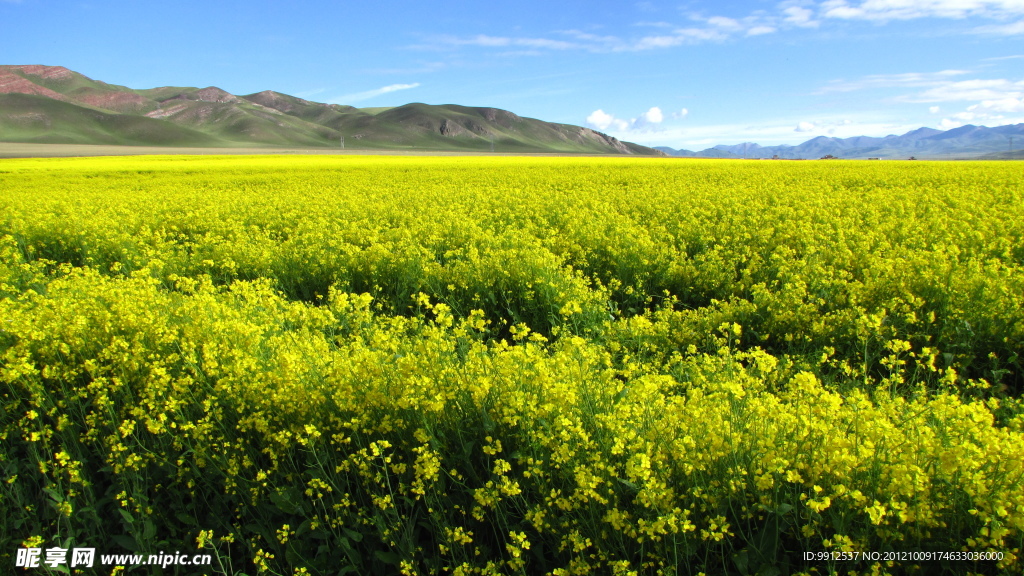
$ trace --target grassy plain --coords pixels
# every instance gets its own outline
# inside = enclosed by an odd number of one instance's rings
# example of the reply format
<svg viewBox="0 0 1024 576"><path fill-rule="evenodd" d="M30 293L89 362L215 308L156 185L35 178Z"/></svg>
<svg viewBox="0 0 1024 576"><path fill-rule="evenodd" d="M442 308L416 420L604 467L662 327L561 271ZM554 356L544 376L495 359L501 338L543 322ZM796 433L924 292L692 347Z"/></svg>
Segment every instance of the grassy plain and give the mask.
<svg viewBox="0 0 1024 576"><path fill-rule="evenodd" d="M318 574L718 574L863 572L1018 573L1024 530L1024 371L1024 174L1005 163L755 162L566 158L288 156L3 160L0 164L0 453L1 563L20 545L80 545L148 552L201 546L215 556L217 573ZM896 562L822 561L807 552L910 552ZM978 553L982 559L919 559L923 552Z"/></svg>

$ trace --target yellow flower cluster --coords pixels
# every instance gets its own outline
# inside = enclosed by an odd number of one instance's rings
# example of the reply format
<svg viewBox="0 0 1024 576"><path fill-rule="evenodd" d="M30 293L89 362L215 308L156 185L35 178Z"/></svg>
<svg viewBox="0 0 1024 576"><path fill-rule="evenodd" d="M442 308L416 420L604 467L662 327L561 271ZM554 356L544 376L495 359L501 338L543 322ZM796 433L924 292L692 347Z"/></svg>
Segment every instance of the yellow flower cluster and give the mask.
<svg viewBox="0 0 1024 576"><path fill-rule="evenodd" d="M215 552L222 568L250 573L601 574L753 573L781 562L806 571L830 568L805 561L805 551L939 550L1001 553L982 570L1017 573L1024 539L1024 371L1024 174L1004 164L699 162L564 158L156 157L152 158L5 161L0 168L0 373L0 501L9 512L0 522L0 563L21 543L128 541L138 550L175 540ZM881 574L891 567L862 565L855 570Z"/></svg>

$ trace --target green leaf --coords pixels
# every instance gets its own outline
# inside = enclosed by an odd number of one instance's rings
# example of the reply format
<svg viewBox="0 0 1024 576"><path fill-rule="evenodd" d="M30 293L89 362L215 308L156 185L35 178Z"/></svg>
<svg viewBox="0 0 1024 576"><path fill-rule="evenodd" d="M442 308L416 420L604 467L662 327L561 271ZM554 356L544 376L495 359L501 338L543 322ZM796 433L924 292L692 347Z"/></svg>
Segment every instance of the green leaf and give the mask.
<svg viewBox="0 0 1024 576"><path fill-rule="evenodd" d="M304 558L297 552L293 546L288 546L285 551L285 558L289 565L294 566L301 566L304 562Z"/></svg>
<svg viewBox="0 0 1024 576"><path fill-rule="evenodd" d="M126 510L120 507L118 510L120 514L127 523L132 524L136 521L135 520L131 513Z"/></svg>
<svg viewBox="0 0 1024 576"><path fill-rule="evenodd" d="M50 496L53 501L59 503L64 501L63 495L53 488L48 486L43 488L43 491Z"/></svg>
<svg viewBox="0 0 1024 576"><path fill-rule="evenodd" d="M269 496L271 501L277 506L279 510L288 514L302 514L301 499L298 492L295 488L290 488L286 490L271 492Z"/></svg>
<svg viewBox="0 0 1024 576"><path fill-rule="evenodd" d="M638 485L628 480L621 478L617 478L618 481L625 486L634 491L638 491L639 489Z"/></svg>
<svg viewBox="0 0 1024 576"><path fill-rule="evenodd" d="M126 550L132 552L136 552L138 548L137 544L134 538L128 536L122 535L116 535L111 538L115 541L114 542Z"/></svg>
<svg viewBox="0 0 1024 576"><path fill-rule="evenodd" d="M744 549L736 553L732 554L732 559L739 572L742 576L747 576L749 573L749 558L747 549Z"/></svg>

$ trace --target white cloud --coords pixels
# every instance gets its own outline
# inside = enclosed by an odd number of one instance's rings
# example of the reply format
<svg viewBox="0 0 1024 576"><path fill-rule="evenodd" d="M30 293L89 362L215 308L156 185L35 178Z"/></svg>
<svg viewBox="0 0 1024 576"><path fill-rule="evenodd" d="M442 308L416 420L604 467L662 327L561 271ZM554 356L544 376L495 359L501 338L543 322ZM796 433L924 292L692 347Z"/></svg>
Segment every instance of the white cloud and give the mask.
<svg viewBox="0 0 1024 576"><path fill-rule="evenodd" d="M827 0L821 4L822 14L827 18L872 20L877 21L906 20L926 17L960 19L972 16L996 18L1004 18L1011 15L1024 14L1024 3L1019 0L865 0L850 2L846 0Z"/></svg>
<svg viewBox="0 0 1024 576"><path fill-rule="evenodd" d="M561 40L531 37L516 37L494 36L483 34L478 34L470 37L460 37L447 35L436 37L435 41L442 45L449 46L472 46L496 48L513 47L521 47L554 50L561 50L576 49L584 47L580 44Z"/></svg>
<svg viewBox="0 0 1024 576"><path fill-rule="evenodd" d="M662 21L641 21L633 24L633 26L640 27L668 28L674 28L674 25L668 22Z"/></svg>
<svg viewBox="0 0 1024 576"><path fill-rule="evenodd" d="M818 126L812 122L800 121L794 131L797 132L809 132L818 129Z"/></svg>
<svg viewBox="0 0 1024 576"><path fill-rule="evenodd" d="M979 34L1005 36L1020 35L1024 34L1024 20L1022 20L1014 23L1002 25L992 25L976 27L973 31Z"/></svg>
<svg viewBox="0 0 1024 576"><path fill-rule="evenodd" d="M639 51L660 48L668 48L683 45L689 45L712 41L722 41L728 38L728 32L722 29L689 27L674 29L671 35L661 35L644 37L631 44L626 44L617 50L622 51Z"/></svg>
<svg viewBox="0 0 1024 576"><path fill-rule="evenodd" d="M668 48L681 45L686 43L686 38L679 36L670 36L662 35L660 36L652 36L644 37L628 48L623 49L642 50L664 48Z"/></svg>
<svg viewBox="0 0 1024 576"><path fill-rule="evenodd" d="M618 118L600 109L593 111L586 119L587 125L598 130L615 132L626 137L634 137L658 132L663 129L661 124L666 120L666 115L660 107L655 106L650 108L645 112L634 118L626 119ZM689 111L684 108L680 112L672 113L669 117L674 120L684 119Z"/></svg>
<svg viewBox="0 0 1024 576"><path fill-rule="evenodd" d="M816 5L810 0L784 0L772 11L756 10L743 17L690 15L693 25L683 26L663 21L642 21L634 23L633 27L652 27L658 29L656 33L631 37L595 34L578 30L558 30L550 37L522 37L481 34L469 36L435 35L430 42L413 48L425 50L448 50L466 46L489 48L520 48L520 50L506 50L503 55L538 55L548 51L563 51L576 50L597 53L662 50L711 42L721 42L743 36L752 37L801 28L818 28L828 19L863 20L881 22L922 18L942 18L963 19L969 17L996 19L998 23L966 30L980 35L1024 35L1024 20L1013 21L1024 15L1024 0L825 0Z"/></svg>
<svg viewBox="0 0 1024 576"><path fill-rule="evenodd" d="M968 71L960 70L944 70L939 72L927 73L921 73L913 72L909 73L878 75L869 75L855 81L835 80L830 82L819 90L817 94L822 94L834 92L849 92L868 89L907 87L921 87L938 86L949 82L952 77L968 74Z"/></svg>
<svg viewBox="0 0 1024 576"><path fill-rule="evenodd" d="M415 88L420 86L419 82L409 84L394 84L371 90L350 94L333 99L332 103L344 104L371 99L381 95L393 92Z"/></svg>
<svg viewBox="0 0 1024 576"><path fill-rule="evenodd" d="M1024 122L1024 80L996 79L983 79L975 78L960 80L955 78L969 72L958 70L945 70L934 73L913 73L869 76L853 81L834 81L819 90L817 94L873 89L917 88L918 92L909 92L891 98L894 102L922 103L966 102L971 104L964 111L952 114L944 118L940 126L962 125L966 122L982 123L988 125L1000 125L1011 123ZM938 114L941 109L937 104L927 108L931 114Z"/></svg>
<svg viewBox="0 0 1024 576"><path fill-rule="evenodd" d="M609 35L599 35L574 29L560 31L560 33L574 38L581 41L611 45L621 43L621 40L617 37Z"/></svg>
<svg viewBox="0 0 1024 576"><path fill-rule="evenodd" d="M580 50L597 53L642 51L665 49L711 42L720 42L740 36L757 36L778 32L780 27L812 27L820 24L811 18L813 13L807 9L792 5L780 14L769 14L763 11L756 11L743 18L719 16L704 17L696 16L690 17L697 25L680 26L667 22L638 22L633 26L658 28L658 32L633 38L608 35L600 35L575 29L556 31L565 39L533 37L494 36L483 34L462 37L448 35L434 36L430 44L412 47L419 49L447 49L469 46L488 48L509 48L516 47L540 50ZM531 56L537 52L528 52Z"/></svg>
<svg viewBox="0 0 1024 576"><path fill-rule="evenodd" d="M1009 98L1019 98L1024 96L1024 81L1013 81L1005 79L974 79L954 82L947 82L924 91L917 95L902 98L902 100L910 102L939 102L962 101L997 100Z"/></svg>
<svg viewBox="0 0 1024 576"><path fill-rule="evenodd" d="M711 17L706 20L708 23L717 28L733 32L742 30L744 28L739 21L731 18L719 16Z"/></svg>
<svg viewBox="0 0 1024 576"><path fill-rule="evenodd" d="M579 47L576 44L564 41L541 38L532 38L528 37L522 38L498 37L485 35L481 34L474 37L462 40L460 43L464 44L488 47L505 47L514 46L534 48L562 50Z"/></svg>
<svg viewBox="0 0 1024 576"><path fill-rule="evenodd" d="M960 80L955 78L969 72L958 70L947 70L934 73L913 73L869 76L853 81L833 81L820 90L818 94L873 89L916 88L918 92L908 92L890 99L895 102L918 103L935 103L958 102L971 103L963 111L949 114L939 124L940 129L948 129L970 123L989 125L1001 125L1024 122L1024 80L971 78ZM942 109L939 105L931 105L928 109L931 114L939 114ZM999 57L1006 60L1016 57Z"/></svg>
<svg viewBox="0 0 1024 576"><path fill-rule="evenodd" d="M586 119L587 124L599 130L606 130L613 124L615 120L614 116L606 113L603 110L599 109L589 115Z"/></svg>
<svg viewBox="0 0 1024 576"><path fill-rule="evenodd" d="M713 39L713 35L728 37L735 34L742 34L746 36L755 36L773 33L777 31L778 18L767 16L764 12L759 11L741 19L737 19L720 16L705 18L694 16L694 20L704 22L709 25L709 29L701 29L706 34L710 36L706 39ZM692 34L693 29L687 29ZM677 33L683 32L677 29Z"/></svg>
<svg viewBox="0 0 1024 576"><path fill-rule="evenodd" d="M1024 98L1005 98L997 100L987 100L975 105L968 107L968 111L977 111L997 113L1024 113Z"/></svg>
<svg viewBox="0 0 1024 576"><path fill-rule="evenodd" d="M560 50L580 50L597 53L641 51L670 48L685 45L692 45L712 41L722 41L729 37L730 31L711 26L702 28L698 27L674 28L669 24L670 30L660 33L632 39L626 39L609 35L598 35L577 30L563 30L558 33L572 40L529 37L513 37L478 35L468 37L440 36L433 38L434 45L422 45L413 47L420 49L431 49L470 46L489 48L526 48L545 51Z"/></svg>
<svg viewBox="0 0 1024 576"><path fill-rule="evenodd" d="M961 126L967 123L974 123L984 125L995 126L1009 124L1015 124L1024 122L1024 98L1011 98L992 100L985 100L967 107L964 111L953 114L949 117L943 119L939 124L940 128L945 129Z"/></svg>
<svg viewBox="0 0 1024 576"><path fill-rule="evenodd" d="M784 15L784 21L795 26L810 28L819 26L820 22L813 19L813 10L799 6L791 6L786 8L782 11Z"/></svg>
<svg viewBox="0 0 1024 576"><path fill-rule="evenodd" d="M587 124L593 128L603 131L610 130L624 131L629 129L633 125L637 123L636 119L625 120L617 118L610 114L606 113L603 110L599 109L589 115L586 120Z"/></svg>

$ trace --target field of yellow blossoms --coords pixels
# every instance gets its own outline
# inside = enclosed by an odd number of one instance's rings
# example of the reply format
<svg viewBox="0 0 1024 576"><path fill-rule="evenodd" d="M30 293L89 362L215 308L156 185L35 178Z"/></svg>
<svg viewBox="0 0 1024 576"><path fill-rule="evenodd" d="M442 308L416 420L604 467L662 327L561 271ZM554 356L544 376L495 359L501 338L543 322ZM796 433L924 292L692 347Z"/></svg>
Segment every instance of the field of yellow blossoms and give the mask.
<svg viewBox="0 0 1024 576"><path fill-rule="evenodd" d="M0 160L0 566L14 566L17 549L86 546L143 553L205 550L215 561L196 574L614 575L679 574L1019 574L1024 567L1024 172L1013 163L687 161L658 159L308 156Z"/></svg>

